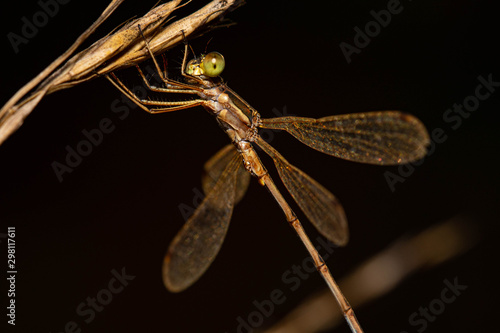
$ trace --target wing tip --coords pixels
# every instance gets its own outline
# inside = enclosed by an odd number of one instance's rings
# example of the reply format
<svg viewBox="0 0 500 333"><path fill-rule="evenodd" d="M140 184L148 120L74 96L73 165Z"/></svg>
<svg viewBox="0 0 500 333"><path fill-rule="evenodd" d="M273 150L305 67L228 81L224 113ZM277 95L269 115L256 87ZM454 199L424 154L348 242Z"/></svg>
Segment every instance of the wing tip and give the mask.
<svg viewBox="0 0 500 333"><path fill-rule="evenodd" d="M189 285L179 284L181 283L174 282L170 273L171 273L170 265L171 259L171 253L169 252L168 251L164 258L162 270L162 277L164 285L169 292L176 293L181 292L189 287Z"/></svg>
<svg viewBox="0 0 500 333"><path fill-rule="evenodd" d="M345 226L341 231L337 230L332 233L326 234L322 232L322 230L319 232L326 238L331 242L337 246L339 247L343 247L347 245L349 241L350 237L349 231L347 225L347 220Z"/></svg>

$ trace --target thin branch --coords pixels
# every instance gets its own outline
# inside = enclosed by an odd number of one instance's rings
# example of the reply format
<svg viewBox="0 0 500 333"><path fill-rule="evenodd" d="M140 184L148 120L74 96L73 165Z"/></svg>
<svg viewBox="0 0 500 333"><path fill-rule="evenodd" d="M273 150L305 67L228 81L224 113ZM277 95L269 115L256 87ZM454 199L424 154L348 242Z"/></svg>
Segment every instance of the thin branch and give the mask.
<svg viewBox="0 0 500 333"><path fill-rule="evenodd" d="M68 88L118 69L135 65L150 57L145 48L144 38L140 34L141 29L146 38L150 39L151 48L154 54L160 54L173 47L182 41L183 35L188 36L203 28L210 30L212 26L207 26L209 22L219 19L226 13L244 4L244 0L214 0L198 11L182 19L165 26L162 25L172 12L179 7L181 0L175 0L155 7L142 17L129 22L116 31L102 38L86 49L80 52L61 65L103 21L107 19L110 15L124 0L113 0L93 25L84 32L67 51L15 94L0 110L0 145L16 130L21 126L24 120L32 111L44 96L55 91Z"/></svg>

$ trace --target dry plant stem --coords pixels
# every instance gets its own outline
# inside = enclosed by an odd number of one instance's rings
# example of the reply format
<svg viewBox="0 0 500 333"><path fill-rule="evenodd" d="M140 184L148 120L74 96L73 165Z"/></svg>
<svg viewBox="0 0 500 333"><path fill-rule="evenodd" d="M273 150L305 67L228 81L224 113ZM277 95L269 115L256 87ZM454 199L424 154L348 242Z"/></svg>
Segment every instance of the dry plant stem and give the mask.
<svg viewBox="0 0 500 333"><path fill-rule="evenodd" d="M343 313L346 320L350 327L352 332L359 333L363 332L363 331L355 315L354 311L340 289L321 256L316 249L305 232L300 222L293 211L279 191L272 180L268 173L260 179L267 188L281 207L286 216L287 221L294 229L305 246L313 260L318 271L324 279L333 294ZM262 139L263 138L258 137L256 142L267 154L273 158L277 158L279 153Z"/></svg>
<svg viewBox="0 0 500 333"><path fill-rule="evenodd" d="M158 6L152 9L141 18L130 21L118 30L96 42L88 48L82 51L76 55L54 74L55 78L51 78L41 85L59 86L63 83L70 82L77 80L87 80L96 76L95 73L102 64L115 58L123 52L127 52L131 49L138 47L138 43L143 39L141 31L146 35L150 34L156 31L159 27L177 7L181 0L175 0Z"/></svg>
<svg viewBox="0 0 500 333"><path fill-rule="evenodd" d="M77 39L72 46L45 69L13 95L0 111L0 124L3 128L5 126L7 127L0 132L0 144L14 131L21 125L23 120L29 113L20 112L22 117L13 118L4 124L4 118L9 114L13 114L20 107L15 107L15 104L24 96L35 87L60 65L64 61L96 30L98 26L104 22L111 14L124 0L113 0L96 21L81 35ZM39 91L37 96L30 96L28 101L36 101L36 105L46 91Z"/></svg>
<svg viewBox="0 0 500 333"><path fill-rule="evenodd" d="M200 27L212 21L217 18L232 7L238 6L244 1L240 0L214 0L199 10L189 16L174 22L170 24L166 27L156 32L149 42L148 42L150 51L144 46L147 44L143 39L129 52L120 57L119 61L116 61L97 71L100 75L133 65L150 58L150 52L155 55L163 53L168 49L182 41Z"/></svg>
<svg viewBox="0 0 500 333"><path fill-rule="evenodd" d="M241 0L214 0L201 9L185 18L166 26L162 25L171 12L179 7L180 0L176 0L157 6L142 17L126 24L115 32L101 39L85 50L77 54L60 66L75 50L124 0L113 0L109 6L92 26L83 33L67 51L15 94L0 110L0 145L17 129L45 95L62 89L66 89L117 69L133 66L150 57L145 47L144 37L150 40L151 48L154 54L160 54L182 41L183 35L187 36L205 24L219 17L224 13L237 7L245 1ZM26 96L32 89L36 89L30 96Z"/></svg>
<svg viewBox="0 0 500 333"><path fill-rule="evenodd" d="M73 74L78 78L90 72L89 68L93 69L103 63L103 59L109 59L130 45L143 37L155 32L158 28L178 6L181 0L175 0L161 5L153 9L141 18L131 21L117 32L112 34L105 40L102 39L93 45L94 49L89 49L88 54L94 59L89 59L86 64L82 64L83 70L79 71L76 65L72 70ZM106 49L103 49L102 44L106 45ZM140 26L140 29L135 28ZM103 55L100 53L106 53Z"/></svg>

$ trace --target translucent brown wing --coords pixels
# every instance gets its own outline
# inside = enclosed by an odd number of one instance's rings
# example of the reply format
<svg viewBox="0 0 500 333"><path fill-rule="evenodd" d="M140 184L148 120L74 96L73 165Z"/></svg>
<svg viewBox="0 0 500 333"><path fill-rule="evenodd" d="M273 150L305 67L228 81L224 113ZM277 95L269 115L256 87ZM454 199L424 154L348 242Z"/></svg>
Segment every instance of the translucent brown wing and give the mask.
<svg viewBox="0 0 500 333"><path fill-rule="evenodd" d="M204 173L202 176L202 187L205 194L208 194L212 189L227 165L235 155L239 155L239 154L233 144L228 144L209 159L204 166ZM235 203L236 204L242 199L248 188L251 176L245 169L241 162L237 172Z"/></svg>
<svg viewBox="0 0 500 333"><path fill-rule="evenodd" d="M349 236L347 221L344 211L341 205L333 194L316 181L299 169L292 165L272 147L259 137L257 143L274 161L275 165L282 180L287 189L306 216L321 234L334 243L340 246L347 244Z"/></svg>
<svg viewBox="0 0 500 333"><path fill-rule="evenodd" d="M426 146L430 143L427 131L421 122L413 116L396 111L382 111L333 116L317 119L297 117L286 117L267 119L263 119L261 127L265 128L285 130L305 144L321 152L341 158L358 162L383 165L403 164L422 158L426 153Z"/></svg>
<svg viewBox="0 0 500 333"><path fill-rule="evenodd" d="M214 260L221 247L229 225L234 205L237 169L241 163L241 157L234 155L211 190L171 243L164 260L163 269L163 280L166 287L173 292L178 292L187 288L200 278Z"/></svg>

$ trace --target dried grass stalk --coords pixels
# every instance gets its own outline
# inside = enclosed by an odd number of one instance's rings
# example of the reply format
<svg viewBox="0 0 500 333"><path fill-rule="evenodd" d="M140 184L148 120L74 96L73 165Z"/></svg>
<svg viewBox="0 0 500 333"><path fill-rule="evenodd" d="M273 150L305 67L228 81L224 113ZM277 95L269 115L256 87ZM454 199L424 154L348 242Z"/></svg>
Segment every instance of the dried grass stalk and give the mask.
<svg viewBox="0 0 500 333"><path fill-rule="evenodd" d="M150 46L154 54L161 54L182 41L183 35L187 37L203 27L208 29L207 24L217 19L221 19L223 14L243 4L244 0L214 0L198 11L182 19L167 25L163 24L174 10L179 7L181 0L175 0L155 7L142 17L129 22L114 32L102 38L86 49L75 55L60 66L83 42L124 0L113 0L93 25L86 30L68 50L31 81L19 90L0 110L0 145L19 127L44 96L55 91L68 88L96 77L116 70L134 65L148 58L149 54L145 48L144 37L149 40ZM31 96L26 95L32 90Z"/></svg>

